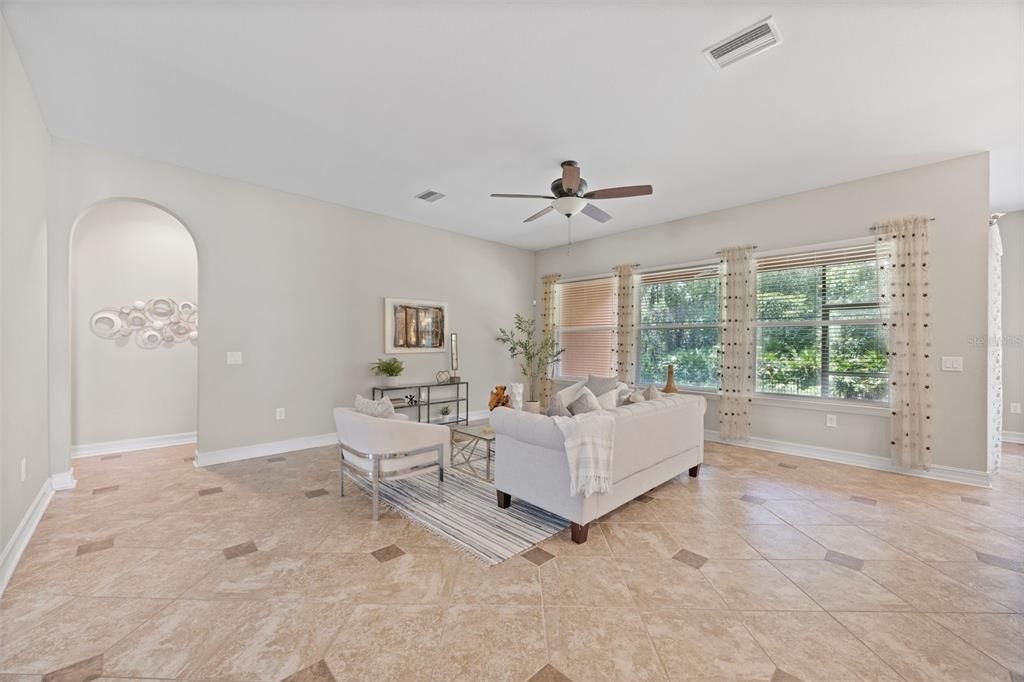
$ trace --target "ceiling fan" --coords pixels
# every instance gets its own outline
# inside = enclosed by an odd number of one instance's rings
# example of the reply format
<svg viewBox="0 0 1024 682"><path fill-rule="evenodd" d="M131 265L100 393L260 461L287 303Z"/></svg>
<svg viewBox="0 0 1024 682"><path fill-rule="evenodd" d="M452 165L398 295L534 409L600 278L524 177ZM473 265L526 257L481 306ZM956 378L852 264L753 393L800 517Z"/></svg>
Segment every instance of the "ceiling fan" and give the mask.
<svg viewBox="0 0 1024 682"><path fill-rule="evenodd" d="M493 193L490 197L545 199L553 200L550 205L525 219L524 222L531 222L554 210L569 218L579 212L602 223L606 222L613 217L589 201L650 195L653 191L652 185L642 185L626 186L587 191L587 182L581 177L578 162L571 160L561 162L562 175L551 183L551 195Z"/></svg>

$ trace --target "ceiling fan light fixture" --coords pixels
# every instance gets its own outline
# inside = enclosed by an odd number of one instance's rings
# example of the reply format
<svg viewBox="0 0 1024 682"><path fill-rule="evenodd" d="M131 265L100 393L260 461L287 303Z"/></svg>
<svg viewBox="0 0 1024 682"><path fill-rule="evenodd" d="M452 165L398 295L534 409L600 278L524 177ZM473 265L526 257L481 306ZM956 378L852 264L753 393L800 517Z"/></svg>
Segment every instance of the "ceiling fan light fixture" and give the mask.
<svg viewBox="0 0 1024 682"><path fill-rule="evenodd" d="M552 203L552 205L558 213L570 217L578 213L588 204L587 200L581 197L573 196L566 196L555 199Z"/></svg>

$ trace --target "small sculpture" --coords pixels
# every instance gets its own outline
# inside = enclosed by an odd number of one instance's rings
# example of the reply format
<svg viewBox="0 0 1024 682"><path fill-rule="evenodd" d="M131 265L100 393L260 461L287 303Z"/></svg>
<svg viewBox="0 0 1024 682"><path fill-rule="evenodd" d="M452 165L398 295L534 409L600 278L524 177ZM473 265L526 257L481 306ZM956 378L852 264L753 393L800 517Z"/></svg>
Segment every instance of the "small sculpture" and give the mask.
<svg viewBox="0 0 1024 682"><path fill-rule="evenodd" d="M490 394L489 404L489 410L493 410L497 407L509 407L511 403L511 399L506 393L506 385L496 385Z"/></svg>
<svg viewBox="0 0 1024 682"><path fill-rule="evenodd" d="M440 370L435 374L435 379L438 384L448 384L451 377L449 372L445 370Z"/></svg>

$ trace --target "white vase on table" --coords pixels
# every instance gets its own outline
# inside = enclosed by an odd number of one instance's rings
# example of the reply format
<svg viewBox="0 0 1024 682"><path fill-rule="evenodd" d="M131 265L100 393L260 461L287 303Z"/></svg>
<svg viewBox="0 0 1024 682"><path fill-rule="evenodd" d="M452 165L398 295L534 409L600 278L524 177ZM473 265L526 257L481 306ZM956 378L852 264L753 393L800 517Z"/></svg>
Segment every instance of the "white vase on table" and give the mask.
<svg viewBox="0 0 1024 682"><path fill-rule="evenodd" d="M511 399L511 404L513 409L519 410L523 409L523 402L524 384L520 383L512 383L508 385L508 389Z"/></svg>

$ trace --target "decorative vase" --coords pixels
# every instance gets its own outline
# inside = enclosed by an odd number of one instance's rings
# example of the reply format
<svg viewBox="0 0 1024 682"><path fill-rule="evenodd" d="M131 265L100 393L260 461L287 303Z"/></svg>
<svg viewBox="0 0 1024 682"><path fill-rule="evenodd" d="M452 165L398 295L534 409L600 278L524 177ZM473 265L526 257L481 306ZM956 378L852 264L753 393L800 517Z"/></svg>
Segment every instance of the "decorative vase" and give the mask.
<svg viewBox="0 0 1024 682"><path fill-rule="evenodd" d="M381 382L382 386L387 387L394 387L400 385L400 376L390 376L386 375L381 377Z"/></svg>
<svg viewBox="0 0 1024 682"><path fill-rule="evenodd" d="M523 400L524 384L520 383L513 383L508 385L508 389L512 400L512 408L518 410L523 410Z"/></svg>
<svg viewBox="0 0 1024 682"><path fill-rule="evenodd" d="M675 383L674 372L674 364L667 364L668 373L667 380L665 387L660 391L663 393L680 393Z"/></svg>
<svg viewBox="0 0 1024 682"><path fill-rule="evenodd" d="M540 411L540 401L528 401L524 403L524 410L529 413L533 413L538 414Z"/></svg>

